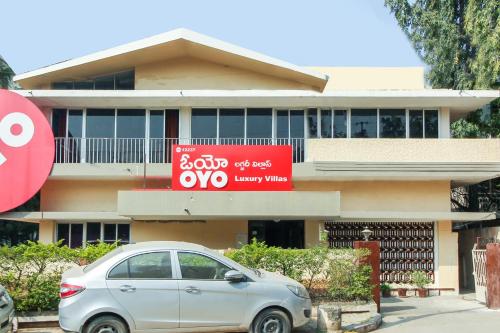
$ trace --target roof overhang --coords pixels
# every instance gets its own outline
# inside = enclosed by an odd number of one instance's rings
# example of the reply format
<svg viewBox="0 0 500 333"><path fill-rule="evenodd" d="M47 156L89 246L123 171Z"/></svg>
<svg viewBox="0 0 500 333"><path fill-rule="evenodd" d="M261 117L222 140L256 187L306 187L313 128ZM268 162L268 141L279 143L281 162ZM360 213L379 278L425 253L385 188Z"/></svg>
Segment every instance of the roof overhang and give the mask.
<svg viewBox="0 0 500 333"><path fill-rule="evenodd" d="M77 58L58 63L15 76L14 81L25 87L35 87L39 85L71 78L88 78L90 74L95 76L133 68L138 65L187 56L235 67L247 69L258 72L307 84L321 90L325 87L328 80L327 75L277 59L204 35L185 29L178 29Z"/></svg>
<svg viewBox="0 0 500 333"><path fill-rule="evenodd" d="M432 212L434 211L424 212L396 211L342 211L339 218L333 220L335 221L358 222L421 222L444 221L487 221L496 219L496 212Z"/></svg>
<svg viewBox="0 0 500 333"><path fill-rule="evenodd" d="M454 113L465 113L479 108L495 99L500 97L500 92L495 90L455 90L426 89L422 90L364 90L319 92L302 90L131 90L127 91L113 90L13 90L19 94L28 98L40 107L79 107L83 108L94 107L115 107L119 108L136 107L212 107L233 107L237 105L252 107L354 107L421 108L447 107Z"/></svg>

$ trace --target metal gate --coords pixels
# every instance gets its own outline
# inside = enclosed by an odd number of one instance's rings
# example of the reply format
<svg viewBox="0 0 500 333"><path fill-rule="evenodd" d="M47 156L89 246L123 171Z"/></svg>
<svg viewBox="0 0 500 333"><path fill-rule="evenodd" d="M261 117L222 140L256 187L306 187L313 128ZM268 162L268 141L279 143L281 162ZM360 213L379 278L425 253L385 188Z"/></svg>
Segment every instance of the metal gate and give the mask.
<svg viewBox="0 0 500 333"><path fill-rule="evenodd" d="M473 271L474 278L476 299L480 302L486 303L487 296L486 265L486 249L477 249L477 245L475 243L472 251Z"/></svg>

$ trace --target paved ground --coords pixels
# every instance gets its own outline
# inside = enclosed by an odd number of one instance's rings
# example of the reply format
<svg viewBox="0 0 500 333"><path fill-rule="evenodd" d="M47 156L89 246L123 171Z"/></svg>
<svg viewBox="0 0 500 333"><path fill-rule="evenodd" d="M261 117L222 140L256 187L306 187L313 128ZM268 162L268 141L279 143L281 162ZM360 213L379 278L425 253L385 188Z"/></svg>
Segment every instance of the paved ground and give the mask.
<svg viewBox="0 0 500 333"><path fill-rule="evenodd" d="M411 297L403 299L394 297L385 299L382 299L382 305L383 325L375 332L386 333L440 333L445 332L449 333L476 332L500 332L500 310L489 310L483 305L477 302L469 295L461 296L437 296L420 299L422 298Z"/></svg>

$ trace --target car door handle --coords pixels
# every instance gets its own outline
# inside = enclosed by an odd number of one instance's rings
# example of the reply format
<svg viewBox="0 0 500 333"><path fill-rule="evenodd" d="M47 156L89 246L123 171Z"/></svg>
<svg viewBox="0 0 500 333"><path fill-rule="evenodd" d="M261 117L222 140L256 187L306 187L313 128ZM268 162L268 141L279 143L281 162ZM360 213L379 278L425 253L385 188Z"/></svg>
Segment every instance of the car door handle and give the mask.
<svg viewBox="0 0 500 333"><path fill-rule="evenodd" d="M121 286L120 287L120 291L125 292L135 292L136 288L130 285L123 285Z"/></svg>
<svg viewBox="0 0 500 333"><path fill-rule="evenodd" d="M199 294L201 292L199 288L193 286L189 286L184 289L187 293L194 294Z"/></svg>

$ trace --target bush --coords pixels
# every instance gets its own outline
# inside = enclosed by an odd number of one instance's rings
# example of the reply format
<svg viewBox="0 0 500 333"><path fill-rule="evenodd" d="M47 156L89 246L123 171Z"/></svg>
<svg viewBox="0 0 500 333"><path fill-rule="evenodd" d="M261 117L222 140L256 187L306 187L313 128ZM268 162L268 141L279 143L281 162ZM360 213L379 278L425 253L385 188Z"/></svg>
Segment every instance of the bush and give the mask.
<svg viewBox="0 0 500 333"><path fill-rule="evenodd" d="M103 243L88 246L82 249L71 249L66 246L61 246L61 242L48 244L33 242L28 242L12 247L0 246L0 282L8 291L14 300L17 311L31 311L56 310L59 302L59 285L62 273L66 270L82 261L90 263L115 248L117 244L110 245Z"/></svg>
<svg viewBox="0 0 500 333"><path fill-rule="evenodd" d="M417 288L421 289L426 288L424 287L432 282L432 281L427 274L423 271L413 271L411 275L411 281Z"/></svg>
<svg viewBox="0 0 500 333"><path fill-rule="evenodd" d="M279 273L301 282L308 290L313 298L324 297L336 301L365 301L370 300L373 287L370 283L371 267L362 263L364 257L370 254L367 249L330 249L322 247L300 250L269 247L264 243L255 241L237 250L232 250L226 253L229 258L247 267Z"/></svg>

